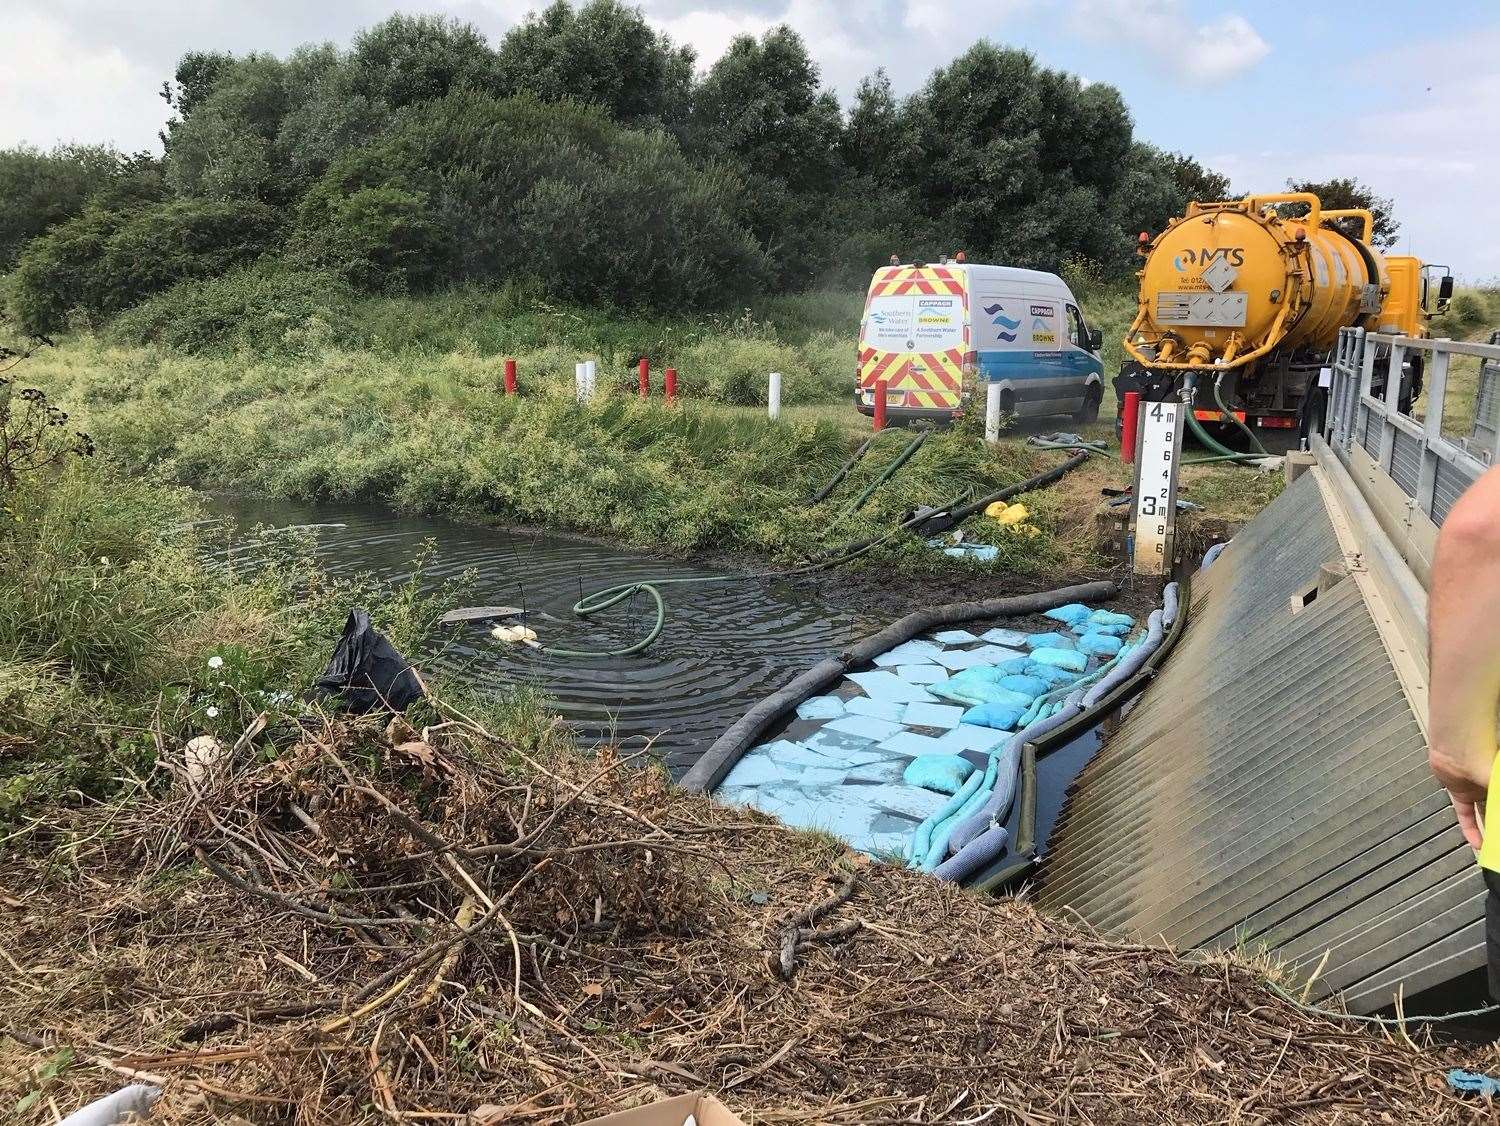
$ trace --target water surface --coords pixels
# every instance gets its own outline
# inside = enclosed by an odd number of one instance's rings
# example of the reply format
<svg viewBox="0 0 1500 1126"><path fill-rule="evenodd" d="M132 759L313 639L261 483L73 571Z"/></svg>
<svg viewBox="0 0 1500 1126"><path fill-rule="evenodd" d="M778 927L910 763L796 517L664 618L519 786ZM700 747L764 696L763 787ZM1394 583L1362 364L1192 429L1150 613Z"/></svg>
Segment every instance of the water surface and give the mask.
<svg viewBox="0 0 1500 1126"><path fill-rule="evenodd" d="M489 638L489 623L453 626L452 642L439 657L415 660L419 666L462 677L481 688L527 683L539 686L586 739L618 738L637 748L651 738L654 752L680 774L720 733L754 703L809 666L886 622L832 607L814 591L785 581L737 579L733 582L663 588L668 614L666 630L651 648L630 657L585 660L550 656L525 647L500 645ZM578 649L621 647L641 637L654 619L654 606L645 594L585 624L569 611L580 595L602 587L661 576L682 577L720 573L605 545L554 536L524 534L394 514L372 506L322 505L216 496L212 506L244 528L316 525L319 561L333 575L366 571L391 580L406 580L425 539L435 541L435 552L425 567L421 585L428 591L471 570L478 576L464 603L523 606L542 643Z"/></svg>

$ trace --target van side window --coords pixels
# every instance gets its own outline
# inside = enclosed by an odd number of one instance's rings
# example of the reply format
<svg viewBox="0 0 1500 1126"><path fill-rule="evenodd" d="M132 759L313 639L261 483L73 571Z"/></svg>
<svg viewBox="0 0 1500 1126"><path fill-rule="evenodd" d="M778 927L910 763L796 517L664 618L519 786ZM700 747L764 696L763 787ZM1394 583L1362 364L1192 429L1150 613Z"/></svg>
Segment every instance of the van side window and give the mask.
<svg viewBox="0 0 1500 1126"><path fill-rule="evenodd" d="M1088 345L1088 333L1080 311L1076 306L1068 303L1067 308L1068 332L1071 343L1076 347L1087 349Z"/></svg>

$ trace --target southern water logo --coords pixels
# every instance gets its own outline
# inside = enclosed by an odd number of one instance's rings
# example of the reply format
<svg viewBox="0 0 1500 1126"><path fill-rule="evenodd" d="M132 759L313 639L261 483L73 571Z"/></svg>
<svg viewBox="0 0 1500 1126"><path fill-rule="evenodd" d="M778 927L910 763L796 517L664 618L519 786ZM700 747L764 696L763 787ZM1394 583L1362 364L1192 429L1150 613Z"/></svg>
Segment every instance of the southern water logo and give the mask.
<svg viewBox="0 0 1500 1126"><path fill-rule="evenodd" d="M984 313L992 317L992 323L1006 331L1001 331L997 334L1000 340L1008 343L1017 340L1015 331L1021 323L1019 319L1012 319L1005 316L1003 304L997 304L983 307Z"/></svg>

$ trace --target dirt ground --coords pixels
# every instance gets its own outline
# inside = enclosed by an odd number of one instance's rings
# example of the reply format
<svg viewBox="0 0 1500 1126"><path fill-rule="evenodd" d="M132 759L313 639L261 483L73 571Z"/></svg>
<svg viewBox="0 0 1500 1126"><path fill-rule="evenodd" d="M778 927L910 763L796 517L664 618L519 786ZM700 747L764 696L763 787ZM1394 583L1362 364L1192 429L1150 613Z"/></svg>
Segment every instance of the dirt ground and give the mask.
<svg viewBox="0 0 1500 1126"><path fill-rule="evenodd" d="M1489 1109L1448 1092L1446 1068L1497 1069L1496 1051L1429 1044L1419 1029L1378 1029L1305 1012L1266 989L1256 968L1225 959L1187 960L1152 946L1122 945L1015 901L997 901L851 855L834 841L674 790L660 772L626 760L528 754L450 707L428 730L347 720L280 734L274 758L245 746L195 772L174 755L126 801L51 811L11 839L0 903L0 1077L8 1121L39 1126L134 1079L163 1084L167 1093L150 1120L174 1123L569 1123L679 1092L712 1090L749 1123L1450 1123L1489 1117Z"/></svg>

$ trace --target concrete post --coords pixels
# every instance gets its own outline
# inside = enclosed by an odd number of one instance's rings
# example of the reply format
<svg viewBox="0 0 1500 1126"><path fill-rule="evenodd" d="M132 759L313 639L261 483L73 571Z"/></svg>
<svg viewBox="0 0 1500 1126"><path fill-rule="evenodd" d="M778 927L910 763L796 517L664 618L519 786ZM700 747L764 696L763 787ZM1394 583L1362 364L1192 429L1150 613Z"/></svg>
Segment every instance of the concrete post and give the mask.
<svg viewBox="0 0 1500 1126"><path fill-rule="evenodd" d="M988 382L986 386L985 441L989 443L998 443L1000 434L1001 396L1001 386L995 382Z"/></svg>

